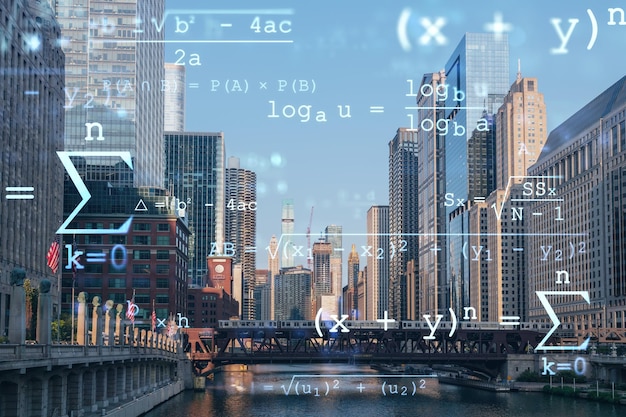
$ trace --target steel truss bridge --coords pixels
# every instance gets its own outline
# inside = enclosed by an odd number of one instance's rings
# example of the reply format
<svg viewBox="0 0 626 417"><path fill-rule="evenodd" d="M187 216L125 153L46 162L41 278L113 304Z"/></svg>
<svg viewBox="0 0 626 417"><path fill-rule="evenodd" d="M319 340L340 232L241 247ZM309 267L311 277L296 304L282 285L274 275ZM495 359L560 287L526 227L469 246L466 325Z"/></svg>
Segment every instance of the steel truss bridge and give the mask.
<svg viewBox="0 0 626 417"><path fill-rule="evenodd" d="M396 329L351 330L345 333L339 332L332 333L324 328L321 338L315 329L277 329L229 328L225 329L185 329L184 350L193 362L196 374L201 375L209 373L216 367L229 364L262 364L323 363L336 362L354 364L393 363L448 364L459 365L495 376L502 365L506 362L507 354L522 354L535 346L545 337L545 333L529 330L501 330L459 329L451 337L448 330L435 331L432 340L427 337L432 333L428 330ZM558 340L552 339L547 343L557 345Z"/></svg>

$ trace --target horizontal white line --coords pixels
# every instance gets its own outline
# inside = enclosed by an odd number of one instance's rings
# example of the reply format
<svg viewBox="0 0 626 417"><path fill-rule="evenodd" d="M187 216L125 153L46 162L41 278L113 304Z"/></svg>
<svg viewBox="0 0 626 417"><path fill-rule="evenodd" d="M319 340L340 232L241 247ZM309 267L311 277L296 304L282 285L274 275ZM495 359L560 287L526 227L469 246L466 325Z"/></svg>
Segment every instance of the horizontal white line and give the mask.
<svg viewBox="0 0 626 417"><path fill-rule="evenodd" d="M513 248L513 251L524 251L524 248Z"/></svg>
<svg viewBox="0 0 626 417"><path fill-rule="evenodd" d="M10 186L5 188L5 191L10 192L19 192L34 191L34 187L28 187L30 186L22 187L12 187Z"/></svg>
<svg viewBox="0 0 626 417"><path fill-rule="evenodd" d="M540 212L533 212L532 215L535 216L541 216L544 214Z"/></svg>
<svg viewBox="0 0 626 417"><path fill-rule="evenodd" d="M462 109L469 110L484 110L484 107L431 107L421 107L409 106L404 108L407 110L435 110L439 109L444 110L451 110L455 109L464 110Z"/></svg>
<svg viewBox="0 0 626 417"><path fill-rule="evenodd" d="M209 203L205 203L205 207L213 206L213 204Z"/></svg>
<svg viewBox="0 0 626 417"><path fill-rule="evenodd" d="M511 201L533 202L551 201L552 202L562 202L565 200L563 199L525 199L521 198L523 199L511 199Z"/></svg>
<svg viewBox="0 0 626 417"><path fill-rule="evenodd" d="M219 25L222 27L231 27L233 26L232 23L223 23Z"/></svg>
<svg viewBox="0 0 626 417"><path fill-rule="evenodd" d="M243 44L248 43L252 44L273 43L294 43L294 40L130 40L108 39L96 39L105 42L130 43L161 43L166 44L173 43L171 44L181 43L200 44L204 43L209 44L217 44L222 43L226 44L233 43L239 43Z"/></svg>
<svg viewBox="0 0 626 417"><path fill-rule="evenodd" d="M39 95L39 91L35 91L29 90L30 91L25 91L24 94L27 95Z"/></svg>
<svg viewBox="0 0 626 417"><path fill-rule="evenodd" d="M29 195L23 194L25 195L6 195L6 199L34 199L34 195Z"/></svg>

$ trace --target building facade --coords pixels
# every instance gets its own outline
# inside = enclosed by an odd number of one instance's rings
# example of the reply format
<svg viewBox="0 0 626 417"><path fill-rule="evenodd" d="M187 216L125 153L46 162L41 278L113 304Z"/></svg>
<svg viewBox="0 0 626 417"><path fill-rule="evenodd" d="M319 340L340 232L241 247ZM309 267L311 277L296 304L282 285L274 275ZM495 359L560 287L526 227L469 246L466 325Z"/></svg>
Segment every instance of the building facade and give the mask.
<svg viewBox="0 0 626 417"><path fill-rule="evenodd" d="M529 216L528 232L542 234L529 242L528 268L529 284L529 319L550 322L547 312L538 296L538 291L578 291L588 295L588 302L578 293L549 298L550 304L562 323L570 323L582 334L597 334L602 328L622 328L626 326L626 264L624 260L626 197L626 77L623 77L599 95L550 133L538 161L529 171L529 175L539 176L551 195L541 195L537 182L533 187L535 200L529 205L532 212L542 212L543 216Z"/></svg>
<svg viewBox="0 0 626 417"><path fill-rule="evenodd" d="M417 97L417 125L420 158L419 179L420 253L418 267L420 276L419 281L427 285L417 290L426 293L420 297L428 304L419 307L426 314L446 314L447 309L462 302L459 298L467 291L458 288L464 281L459 274L458 268L451 267L448 261L452 247L458 251L460 241L453 242L448 236L454 236L451 231L450 218L455 218L455 230L463 230L468 228L467 211L461 208L470 197L470 186L473 180L468 174L468 142L476 131L488 130L488 120L482 117L484 111L491 115L500 104L509 87L509 50L507 34L481 33L466 33L457 46L445 65L445 69L437 73L424 75ZM453 204L446 204L447 198L452 200Z"/></svg>
<svg viewBox="0 0 626 417"><path fill-rule="evenodd" d="M390 256L389 231L389 206L383 205L371 206L367 213L367 247L376 252L376 257L372 251L372 256L367 256L366 261L366 303L365 320L375 320L381 317L384 312L389 310L389 260Z"/></svg>
<svg viewBox="0 0 626 417"><path fill-rule="evenodd" d="M240 265L241 274L235 274L235 279L241 281L234 286L240 286L241 290L233 293L233 297L240 302L242 309L242 319L254 320L255 314L254 293L256 273L256 174L252 171L241 168L238 159L231 157L228 161L228 166L225 172L225 206L224 210L225 228L224 254L233 256L233 265Z"/></svg>
<svg viewBox="0 0 626 417"><path fill-rule="evenodd" d="M192 285L202 285L202 281L207 274L206 257L217 249L218 254L223 253L224 233L224 215L226 207L224 196L225 179L224 175L225 153L224 135L220 132L166 132L164 136L166 164L165 173L165 188L179 199L177 204L185 209L188 222L192 237L189 247L190 253L188 276L188 282Z"/></svg>
<svg viewBox="0 0 626 417"><path fill-rule="evenodd" d="M56 153L63 150L64 114L64 55L56 40L60 37L60 29L47 2L21 1L0 1L0 50L0 67L3 73L0 89L0 118L2 122L0 129L0 183L3 194L0 198L0 314L0 335L5 336L11 323L9 311L11 289L10 276L14 268L23 268L36 287L41 280L48 279L52 285L50 292L54 300L55 317L58 310L58 274L53 274L46 264L46 255L63 215L63 166ZM22 190L10 191L9 187L27 187Z"/></svg>
<svg viewBox="0 0 626 417"><path fill-rule="evenodd" d="M97 295L104 301L109 300L126 306L126 302L133 299L139 308L135 324L150 327L150 316L154 305L157 317L161 319L186 313L188 250L190 232L183 218L172 203L176 199L166 195L162 190L146 188L111 188L100 182L88 183L94 205L83 208L73 224L76 228L93 229L93 234L64 235L62 264L62 309L69 314L72 310L73 297L83 291L89 294L88 301ZM71 193L66 195L65 208L70 211L81 198ZM133 217L132 224L128 232L121 234L115 231L128 220L131 212ZM160 202L166 203L160 208Z"/></svg>
<svg viewBox="0 0 626 417"><path fill-rule="evenodd" d="M275 298L275 320L311 320L314 316L312 313L312 278L311 271L299 265L298 267L282 268L280 272L275 278L275 287L276 291Z"/></svg>
<svg viewBox="0 0 626 417"><path fill-rule="evenodd" d="M164 132L185 132L185 101L186 83L185 85L186 73L185 66L172 63L164 63L164 75L167 83L164 93Z"/></svg>
<svg viewBox="0 0 626 417"><path fill-rule="evenodd" d="M57 18L62 31L62 46L66 56L65 79L65 103L67 111L65 121L65 149L72 151L126 151L131 153L134 169L130 171L118 171L119 157L106 157L88 158L85 162L84 175L91 180L105 180L120 186L139 186L163 187L164 175L164 158L162 142L155 139L163 137L164 104L163 99L164 61L163 32L152 23L153 19L159 22L163 19L164 3L160 0L139 0L78 3L73 0L58 0L56 4ZM98 123L103 133L94 139L86 139L85 123ZM116 177L111 177L111 171L119 173Z"/></svg>
<svg viewBox="0 0 626 417"><path fill-rule="evenodd" d="M418 157L416 132L411 129L399 128L395 136L389 143L389 246L396 248L395 257L389 257L389 302L390 316L398 320L406 320L408 312L406 305L407 294L406 271L407 262L412 259L417 259L418 251L418 240L415 232L418 228Z"/></svg>

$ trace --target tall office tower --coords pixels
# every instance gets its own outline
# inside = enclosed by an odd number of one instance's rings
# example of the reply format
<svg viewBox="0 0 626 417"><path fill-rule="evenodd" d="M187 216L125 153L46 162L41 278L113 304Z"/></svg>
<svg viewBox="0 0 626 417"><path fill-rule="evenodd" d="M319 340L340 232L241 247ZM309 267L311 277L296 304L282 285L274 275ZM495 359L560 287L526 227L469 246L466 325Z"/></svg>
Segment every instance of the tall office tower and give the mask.
<svg viewBox="0 0 626 417"><path fill-rule="evenodd" d="M572 323L580 333L597 335L602 329L626 327L626 264L625 260L626 233L626 77L623 77L550 133L537 163L529 169L528 175L549 177L543 181L546 193L542 195L538 182L526 188L535 190L529 211L544 214L527 216L528 232L542 234L531 239L528 245L529 319L551 322L546 310L536 291L584 291L590 300L585 300L579 295L546 296L562 323Z"/></svg>
<svg viewBox="0 0 626 417"><path fill-rule="evenodd" d="M280 272L275 279L276 296L275 299L275 320L309 320L313 318L312 312L311 293L312 284L311 271L301 266L296 267L282 268Z"/></svg>
<svg viewBox="0 0 626 417"><path fill-rule="evenodd" d="M0 130L0 183L3 194L0 199L0 296L0 335L7 335L7 326L17 322L8 316L11 290L10 277L12 270L17 267L24 269L36 288L40 280L49 279L52 284L51 294L54 298L55 312L58 308L58 296L57 277L46 265L46 254L53 240L63 214L63 166L55 152L63 150L64 95L63 91L64 81L63 73L64 55L57 42L61 32L48 3L21 1L0 1L0 33L2 33L0 60L3 76L0 86L0 116L2 123ZM21 190L11 191L9 187L26 187Z"/></svg>
<svg viewBox="0 0 626 417"><path fill-rule="evenodd" d="M255 304L255 320L270 320L271 308L270 282L269 277L270 272L266 269L257 269L256 273L254 294Z"/></svg>
<svg viewBox="0 0 626 417"><path fill-rule="evenodd" d="M253 171L240 168L239 159L231 156L228 160L228 167L225 172L225 247L232 243L233 259L233 264L241 264L241 295L233 294L234 297L240 301L243 319L253 320L255 318L254 293L256 274L256 175Z"/></svg>
<svg viewBox="0 0 626 417"><path fill-rule="evenodd" d="M538 83L536 78L522 78L519 68L516 81L512 84L503 104L497 112L496 129L496 153L497 169L496 184L498 189L506 189L512 176L512 183L518 184L523 182L528 170L537 160L547 139L547 117L543 94L538 91Z"/></svg>
<svg viewBox="0 0 626 417"><path fill-rule="evenodd" d="M406 303L407 297L406 268L407 262L413 259L417 259L418 249L418 240L414 234L418 228L418 178L417 164L418 160L416 131L399 127L395 136L389 143L389 248L382 248L387 251L392 245L395 249L395 257L389 257L389 305L390 315L397 320L406 319L407 315Z"/></svg>
<svg viewBox="0 0 626 417"><path fill-rule="evenodd" d="M420 279L427 287L418 289L425 293L426 306L419 306L427 314L442 314L452 305L451 272L447 261L452 244L446 237L450 230L449 219L452 215L456 218L457 228L467 228L467 211L456 202L469 200L471 179L468 175L468 142L475 130L488 130L488 122L481 117L484 110L491 114L499 106L509 87L509 52L507 35L497 34L466 33L457 46L442 71L438 73L425 75L417 95L417 127L420 146L420 203L419 207L421 240L419 261ZM454 204L445 204L447 196L454 200ZM459 250L459 242L455 242L455 250Z"/></svg>
<svg viewBox="0 0 626 417"><path fill-rule="evenodd" d="M367 224L366 228L367 234L367 247L372 255L366 257L366 269L367 273L366 280L366 307L365 320L375 320L382 317L384 312L389 310L389 253L390 248L389 241L389 206L378 205L370 207L367 213ZM380 249L380 258L378 255L379 247ZM376 256L373 255L376 250Z"/></svg>
<svg viewBox="0 0 626 417"><path fill-rule="evenodd" d="M342 226L336 225L328 225L324 232L325 240L331 244L332 249L330 261L331 269L331 290L332 294L338 297L338 301L341 298L343 285L342 282L342 260L343 256L342 235Z"/></svg>
<svg viewBox="0 0 626 417"><path fill-rule="evenodd" d="M282 252L282 256L281 267L284 268L292 267L295 265L294 254L294 235L294 211L293 200L289 199L283 200L282 211L281 230L284 249Z"/></svg>
<svg viewBox="0 0 626 417"><path fill-rule="evenodd" d="M422 314L438 314L443 307L439 308L440 303L445 304L445 286L441 287L441 283L446 281L446 260L447 247L445 198L446 192L444 184L445 178L445 166L444 162L445 146L445 141L440 139L438 134L432 130L417 129L418 181L418 214L419 256L418 260L420 292L420 302L419 309ZM425 74L422 79L420 87L421 94L417 94L418 117L425 121L428 120L436 126L443 118L443 108L446 104L433 92L445 90L446 81L444 70L437 73ZM438 294L444 292L442 296Z"/></svg>
<svg viewBox="0 0 626 417"><path fill-rule="evenodd" d="M224 211L226 207L224 196L225 179L224 174L225 152L224 135L220 132L166 132L164 136L166 161L165 176L165 187L179 199L178 206L185 209L189 227L192 233L192 237L189 247L189 265L187 282L191 285L204 286L203 281L207 275L207 255L223 255L224 229Z"/></svg>
<svg viewBox="0 0 626 417"><path fill-rule="evenodd" d="M315 311L322 307L329 309L328 314L338 314L337 308L338 306L337 301L339 297L332 294L331 269L332 244L323 240L319 240L313 244L312 252L313 258L313 298L315 301ZM328 297L332 295L334 302Z"/></svg>
<svg viewBox="0 0 626 417"><path fill-rule="evenodd" d="M547 115L543 95L538 89L537 78L523 78L519 70L517 76L497 113L496 124L496 146L497 190L488 199L488 207L502 208L499 218L493 210L486 218L488 223L488 236L486 249L491 259L487 264L487 277L481 281L488 282L488 321L499 321L501 316L518 316L523 320L527 320L528 308L527 254L523 250L527 245L528 239L525 234L527 223L524 212L528 215L528 191L523 184L528 184L527 169L535 163L547 140Z"/></svg>
<svg viewBox="0 0 626 417"><path fill-rule="evenodd" d="M352 299L352 304L354 311L346 311L343 313L349 314L352 320L363 319L364 312L358 310L357 306L359 305L358 300L358 293L357 289L360 271L359 258L356 248L355 244L352 244L351 251L348 257L348 286L352 291L353 301Z"/></svg>
<svg viewBox="0 0 626 417"><path fill-rule="evenodd" d="M482 130L474 129L467 143L468 161L468 177L470 180L468 184L468 196L467 200L471 202L484 199L496 188L496 146L496 133L495 116L484 111L481 120L487 121Z"/></svg>
<svg viewBox="0 0 626 417"><path fill-rule="evenodd" d="M461 203L450 194L446 194L444 205L452 205L456 208L449 216L448 232L447 239L449 249L447 258L448 286L450 307L457 311L462 311L467 307L479 308L471 305L472 279L472 267L471 262L476 262L476 256L468 257L468 251L475 246L468 246L470 241L479 240L479 235L473 235L474 231L470 229L470 224L473 219L471 210L478 210L478 204L483 203L495 188L495 149L496 143L494 117L484 111L481 119L483 124L480 130L475 128L467 143L468 155L468 178L472 179L468 183L468 196L467 201ZM485 245L485 253L489 253L489 247ZM480 251L480 244L474 248Z"/></svg>
<svg viewBox="0 0 626 417"><path fill-rule="evenodd" d="M275 277L279 272L279 262L278 245L278 241L275 235L272 235L269 245L268 261L269 271L270 301L270 319L273 320L275 319L275 312L274 308L275 302Z"/></svg>
<svg viewBox="0 0 626 417"><path fill-rule="evenodd" d="M186 90L185 79L186 70L184 65L180 65L172 63L165 63L164 72L165 80L164 85L165 89L164 94L164 131L183 132L185 129L185 94Z"/></svg>
<svg viewBox="0 0 626 417"><path fill-rule="evenodd" d="M105 180L113 185L163 187L164 175L164 155L162 142L157 139L163 137L163 103L164 47L160 40L164 40L164 31L153 22L162 22L165 2L158 0L118 0L103 2L77 2L73 0L59 0L56 4L57 18L62 29L63 49L66 55L66 88L65 149L69 151L127 151L131 153L134 169L129 170L119 157L88 157L79 169L81 175L90 180ZM85 130L86 123L96 124L100 130L97 137L92 136L91 129Z"/></svg>

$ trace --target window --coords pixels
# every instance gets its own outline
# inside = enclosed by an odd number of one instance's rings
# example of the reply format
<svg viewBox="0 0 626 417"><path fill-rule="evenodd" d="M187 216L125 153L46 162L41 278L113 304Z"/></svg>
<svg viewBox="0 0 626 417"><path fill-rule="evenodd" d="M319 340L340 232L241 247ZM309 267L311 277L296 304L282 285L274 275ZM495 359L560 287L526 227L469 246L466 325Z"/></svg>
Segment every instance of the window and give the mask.
<svg viewBox="0 0 626 417"><path fill-rule="evenodd" d="M132 282L134 288L150 288L150 279L148 278L133 278Z"/></svg>
<svg viewBox="0 0 626 417"><path fill-rule="evenodd" d="M167 236L157 236L157 245L169 245L170 243L170 237L166 235Z"/></svg>
<svg viewBox="0 0 626 417"><path fill-rule="evenodd" d="M168 264L158 264L156 267L156 273L159 274L165 274L169 273L170 269L170 265Z"/></svg>
<svg viewBox="0 0 626 417"><path fill-rule="evenodd" d="M150 231L151 229L150 224L148 223L134 223L133 226L133 230L136 231Z"/></svg>
<svg viewBox="0 0 626 417"><path fill-rule="evenodd" d="M150 236L138 235L140 236L134 236L133 239L133 244L138 245L150 245L151 243L151 241Z"/></svg>
<svg viewBox="0 0 626 417"><path fill-rule="evenodd" d="M159 225L158 223L157 231L162 232L169 232L170 230L170 225L167 223L160 223Z"/></svg>
<svg viewBox="0 0 626 417"><path fill-rule="evenodd" d="M109 293L109 298L107 298L111 300L115 303L125 303L126 299L125 293Z"/></svg>
<svg viewBox="0 0 626 417"><path fill-rule="evenodd" d="M84 267L84 268L83 272L93 274L99 274L103 273L103 266L104 265L100 264L87 263Z"/></svg>
<svg viewBox="0 0 626 417"><path fill-rule="evenodd" d="M126 279L124 278L109 278L108 283L109 288L126 288Z"/></svg>
<svg viewBox="0 0 626 417"><path fill-rule="evenodd" d="M169 279L163 278L158 278L156 281L156 288L169 288Z"/></svg>
<svg viewBox="0 0 626 417"><path fill-rule="evenodd" d="M149 274L150 272L150 265L148 264L134 264L133 267L133 273L136 274Z"/></svg>
<svg viewBox="0 0 626 417"><path fill-rule="evenodd" d="M102 235L85 235L85 244L102 244L103 240L102 237Z"/></svg>
<svg viewBox="0 0 626 417"><path fill-rule="evenodd" d="M169 251L167 250L157 250L156 257L157 260L169 260Z"/></svg>
<svg viewBox="0 0 626 417"><path fill-rule="evenodd" d="M98 288L102 287L102 279L100 278L86 277L84 280L84 286L88 288Z"/></svg>
<svg viewBox="0 0 626 417"><path fill-rule="evenodd" d="M150 258L150 251L148 250L134 250L133 253L133 259L140 260L149 260Z"/></svg>
<svg viewBox="0 0 626 417"><path fill-rule="evenodd" d="M151 302L149 294L136 294L135 297L135 303L140 304L150 304Z"/></svg>
<svg viewBox="0 0 626 417"><path fill-rule="evenodd" d="M157 294L156 297L156 303L162 304L166 304L169 303L169 296L166 294Z"/></svg>

